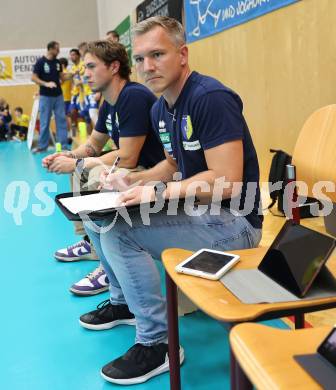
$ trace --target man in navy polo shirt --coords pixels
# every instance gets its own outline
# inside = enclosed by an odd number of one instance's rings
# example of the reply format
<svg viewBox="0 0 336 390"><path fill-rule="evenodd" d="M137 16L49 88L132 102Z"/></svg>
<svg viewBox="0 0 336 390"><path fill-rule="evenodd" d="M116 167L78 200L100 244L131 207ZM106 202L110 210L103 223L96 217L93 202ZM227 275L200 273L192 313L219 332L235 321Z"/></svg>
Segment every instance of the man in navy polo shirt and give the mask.
<svg viewBox="0 0 336 390"><path fill-rule="evenodd" d="M151 214L150 224L143 222L141 213L132 215L132 227L120 218L110 231L111 219L103 220L101 233L94 231L87 225L87 231L100 257L104 261L110 282L110 300L95 310L81 316L80 325L95 330L111 328L119 324L133 324L136 319L136 343L124 355L103 366L101 374L108 381L120 384L131 384L143 382L156 375L168 370L166 304L161 292L160 278L153 259L159 257L165 248L180 247L195 251L204 248L228 250L256 247L261 239L262 218L258 214L260 197L259 184L259 171L257 157L247 125L242 114L242 103L238 95L215 79L190 71L183 27L174 19L163 17L153 17L139 23L133 29L133 54L138 73L153 92L163 94L152 108L152 124L165 149L166 159L147 171L130 173L125 178L117 173L109 175L106 180L114 189L125 190L120 199L127 206L150 200L181 198L196 194L208 209L200 213L192 207L177 210L175 215L166 211ZM156 181L162 181L161 185L152 185ZM180 358L183 362L183 351L181 347ZM210 204L214 212L210 212Z"/></svg>
<svg viewBox="0 0 336 390"><path fill-rule="evenodd" d="M52 111L54 113L56 124L56 140L61 143L63 149L67 150L67 127L66 118L64 110L64 101L60 81L63 77L62 68L60 63L57 57L59 53L59 42L53 41L47 44L47 54L38 59L33 69L33 74L31 80L35 83L40 86L40 100L39 104L40 120L40 131L37 148L33 150L36 153L46 151L48 147L50 138L49 128Z"/></svg>
<svg viewBox="0 0 336 390"><path fill-rule="evenodd" d="M131 71L128 56L124 46L116 42L102 40L88 44L84 57L85 73L88 84L93 92L101 92L105 100L100 109L97 123L87 142L70 152L52 154L43 159L43 166L51 172L60 173L73 173L77 165L86 171L90 169L89 183L93 179L98 177L99 184L99 172L107 166L111 166L118 156L121 160L117 167L129 169L150 168L164 159L163 147L153 130L151 125L150 112L152 106L156 99L155 95L146 87L129 79ZM99 266L94 271L71 287L70 291L78 295L94 295L108 290L108 282L103 268ZM67 262L83 260L98 260L87 236L82 240L73 245L58 250L55 254L57 260ZM118 149L100 156L103 147L111 137ZM82 227L76 225L76 233L80 235L86 234Z"/></svg>

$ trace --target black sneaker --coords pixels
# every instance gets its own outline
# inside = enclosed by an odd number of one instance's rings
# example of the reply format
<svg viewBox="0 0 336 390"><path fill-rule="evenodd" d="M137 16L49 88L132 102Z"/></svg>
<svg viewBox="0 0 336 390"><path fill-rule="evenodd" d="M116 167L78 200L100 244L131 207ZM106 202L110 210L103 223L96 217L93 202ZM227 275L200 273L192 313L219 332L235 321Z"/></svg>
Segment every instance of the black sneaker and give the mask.
<svg viewBox="0 0 336 390"><path fill-rule="evenodd" d="M129 310L127 305L112 305L109 300L105 300L98 305L96 310L92 311L81 316L79 320L80 325L87 329L96 330L101 330L110 329L117 325L124 324L131 325L135 325L135 318L133 314Z"/></svg>
<svg viewBox="0 0 336 390"><path fill-rule="evenodd" d="M141 344L136 344L132 347L122 356L109 363L102 368L101 373L102 377L106 380L113 383L124 385L136 384L144 382L153 377L169 370L168 349L168 345L164 343L151 346L145 346ZM180 346L180 362L182 365L184 358L184 350Z"/></svg>

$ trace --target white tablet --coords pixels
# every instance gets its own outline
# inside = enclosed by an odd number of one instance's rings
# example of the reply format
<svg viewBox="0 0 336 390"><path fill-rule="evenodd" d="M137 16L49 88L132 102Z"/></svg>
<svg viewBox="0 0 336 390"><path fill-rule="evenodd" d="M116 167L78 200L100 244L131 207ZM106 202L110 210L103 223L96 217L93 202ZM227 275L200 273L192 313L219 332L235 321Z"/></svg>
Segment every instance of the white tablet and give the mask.
<svg viewBox="0 0 336 390"><path fill-rule="evenodd" d="M176 266L175 270L180 273L187 274L204 278L214 280L218 280L231 268L239 261L240 257L231 253L218 251L210 249L201 249Z"/></svg>

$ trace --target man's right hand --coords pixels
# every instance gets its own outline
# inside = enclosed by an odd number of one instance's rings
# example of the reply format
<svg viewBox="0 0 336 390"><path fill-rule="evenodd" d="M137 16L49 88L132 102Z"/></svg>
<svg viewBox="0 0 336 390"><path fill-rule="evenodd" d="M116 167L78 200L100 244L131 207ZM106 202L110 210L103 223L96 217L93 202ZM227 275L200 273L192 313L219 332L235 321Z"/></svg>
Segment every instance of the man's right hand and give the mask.
<svg viewBox="0 0 336 390"><path fill-rule="evenodd" d="M104 170L101 172L100 179L100 184L98 189L104 189L120 191L125 191L129 189L131 185L131 182L130 175L127 171L121 170L115 173L111 173L110 175L108 170Z"/></svg>

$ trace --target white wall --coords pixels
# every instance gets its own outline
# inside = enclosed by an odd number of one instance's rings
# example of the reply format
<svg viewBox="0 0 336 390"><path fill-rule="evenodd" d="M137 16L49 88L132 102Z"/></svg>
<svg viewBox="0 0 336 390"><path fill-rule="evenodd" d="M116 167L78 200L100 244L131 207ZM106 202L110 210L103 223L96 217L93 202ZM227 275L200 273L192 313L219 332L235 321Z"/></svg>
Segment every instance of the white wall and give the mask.
<svg viewBox="0 0 336 390"><path fill-rule="evenodd" d="M44 48L49 41L54 40L59 41L62 47L72 47L83 41L97 39L99 36L97 10L97 5L95 1L91 0L6 0L0 0L0 50L4 50L38 48Z"/></svg>
<svg viewBox="0 0 336 390"><path fill-rule="evenodd" d="M99 34L100 38L104 38L107 31L115 29L127 16L133 13L137 5L139 5L144 0L97 0L98 20L99 30Z"/></svg>

